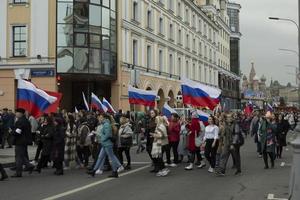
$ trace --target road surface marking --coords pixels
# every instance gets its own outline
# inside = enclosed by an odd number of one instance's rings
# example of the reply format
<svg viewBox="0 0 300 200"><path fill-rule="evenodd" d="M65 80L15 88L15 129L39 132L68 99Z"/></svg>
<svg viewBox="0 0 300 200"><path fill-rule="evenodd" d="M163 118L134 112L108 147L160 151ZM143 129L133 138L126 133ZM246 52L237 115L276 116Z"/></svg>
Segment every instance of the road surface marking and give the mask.
<svg viewBox="0 0 300 200"><path fill-rule="evenodd" d="M267 199L270 200L287 200L289 199L281 198L276 198L275 199L274 194L268 194L268 195Z"/></svg>
<svg viewBox="0 0 300 200"><path fill-rule="evenodd" d="M116 178L106 178L106 179L98 181L95 182L81 187L70 190L69 191L58 194L44 199L42 200L53 200L61 198L87 189L101 184L115 179ZM152 165L147 165L125 173L120 174L119 177L120 177L132 174L145 169L151 166Z"/></svg>

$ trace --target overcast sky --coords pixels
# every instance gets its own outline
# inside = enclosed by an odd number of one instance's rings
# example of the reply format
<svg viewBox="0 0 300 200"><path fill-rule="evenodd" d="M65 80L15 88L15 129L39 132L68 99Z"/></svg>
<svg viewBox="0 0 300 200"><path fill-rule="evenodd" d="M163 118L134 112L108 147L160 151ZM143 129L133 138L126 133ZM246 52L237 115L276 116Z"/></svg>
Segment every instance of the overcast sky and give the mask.
<svg viewBox="0 0 300 200"><path fill-rule="evenodd" d="M272 77L274 80L278 80L282 85L291 82L294 86L295 82L295 76L287 73L294 73L296 69L285 67L285 65L297 65L298 60L296 55L292 53L278 50L280 48L297 50L297 29L295 25L289 22L268 20L268 16L273 16L292 19L298 22L298 0L231 0L242 5L240 16L240 21L242 37L241 40L241 67L242 73L249 74L251 67L251 62L254 62L256 71L259 77L263 74L267 77L268 85Z"/></svg>

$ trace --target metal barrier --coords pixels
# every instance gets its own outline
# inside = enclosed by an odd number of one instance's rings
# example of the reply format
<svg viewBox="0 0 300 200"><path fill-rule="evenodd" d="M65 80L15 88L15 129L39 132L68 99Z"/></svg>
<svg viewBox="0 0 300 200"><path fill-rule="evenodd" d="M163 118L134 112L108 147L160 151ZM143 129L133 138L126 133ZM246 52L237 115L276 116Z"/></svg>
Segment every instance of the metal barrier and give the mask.
<svg viewBox="0 0 300 200"><path fill-rule="evenodd" d="M295 129L295 134L297 134L297 136L295 140L291 142L291 144L293 148L293 160L290 177L290 183L289 200L299 200L300 198L300 123L299 121Z"/></svg>

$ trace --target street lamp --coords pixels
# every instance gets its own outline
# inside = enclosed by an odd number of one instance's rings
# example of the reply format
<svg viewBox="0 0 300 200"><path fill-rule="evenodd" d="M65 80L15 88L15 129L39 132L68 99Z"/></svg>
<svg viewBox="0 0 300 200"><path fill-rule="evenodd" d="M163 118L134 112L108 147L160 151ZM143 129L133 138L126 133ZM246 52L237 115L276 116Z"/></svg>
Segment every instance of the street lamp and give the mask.
<svg viewBox="0 0 300 200"><path fill-rule="evenodd" d="M286 18L273 17L269 17L270 20L285 21L291 22L291 23L295 24L298 30L298 53L297 51L298 59L298 67L300 73L300 58L299 54L300 50L300 32L299 25L294 20ZM298 107L300 108L300 81L298 81ZM298 13L299 23L300 21L300 2L299 0L298 7Z"/></svg>
<svg viewBox="0 0 300 200"><path fill-rule="evenodd" d="M297 51L289 49L285 49L281 48L278 50L282 51L286 51L294 53L298 56L299 56L299 53Z"/></svg>

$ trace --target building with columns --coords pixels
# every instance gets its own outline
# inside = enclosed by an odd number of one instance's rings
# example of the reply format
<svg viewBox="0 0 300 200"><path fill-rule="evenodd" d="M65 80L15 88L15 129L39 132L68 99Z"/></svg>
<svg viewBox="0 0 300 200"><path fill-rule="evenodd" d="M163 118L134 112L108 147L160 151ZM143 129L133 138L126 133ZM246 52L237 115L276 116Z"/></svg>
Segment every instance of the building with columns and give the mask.
<svg viewBox="0 0 300 200"><path fill-rule="evenodd" d="M176 101L176 97L181 95L180 78L184 77L210 85L215 87L219 87L220 79L226 76L230 80L221 82L235 88L239 85L235 81L240 79L237 75L230 72L230 37L229 20L226 8L226 1L206 1L176 0L172 1L162 0L125 0L120 3L119 15L121 16L121 27L119 48L121 49L120 58L120 68L119 85L121 86L120 107L124 108L128 108L127 85L132 84L142 89L155 90L159 97L158 108L161 108L164 102L168 101L170 105L176 107L181 105ZM135 74L139 74L136 82Z"/></svg>

